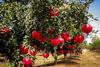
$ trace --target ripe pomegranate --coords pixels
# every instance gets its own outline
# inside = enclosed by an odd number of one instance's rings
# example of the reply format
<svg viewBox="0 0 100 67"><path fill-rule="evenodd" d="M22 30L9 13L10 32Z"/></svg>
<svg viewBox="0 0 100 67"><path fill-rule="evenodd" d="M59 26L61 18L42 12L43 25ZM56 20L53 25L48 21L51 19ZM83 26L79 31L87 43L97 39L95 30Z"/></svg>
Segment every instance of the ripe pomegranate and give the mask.
<svg viewBox="0 0 100 67"><path fill-rule="evenodd" d="M44 53L43 56L44 58L48 58L49 57L49 53Z"/></svg>
<svg viewBox="0 0 100 67"><path fill-rule="evenodd" d="M27 54L28 52L28 47L26 47L22 45L20 47L20 52L23 54Z"/></svg>
<svg viewBox="0 0 100 67"><path fill-rule="evenodd" d="M29 58L23 58L22 63L23 61L24 67L30 67L31 63L32 65L32 60Z"/></svg>
<svg viewBox="0 0 100 67"><path fill-rule="evenodd" d="M30 50L29 54L32 54L30 55L35 56L36 54L36 52L31 50Z"/></svg>

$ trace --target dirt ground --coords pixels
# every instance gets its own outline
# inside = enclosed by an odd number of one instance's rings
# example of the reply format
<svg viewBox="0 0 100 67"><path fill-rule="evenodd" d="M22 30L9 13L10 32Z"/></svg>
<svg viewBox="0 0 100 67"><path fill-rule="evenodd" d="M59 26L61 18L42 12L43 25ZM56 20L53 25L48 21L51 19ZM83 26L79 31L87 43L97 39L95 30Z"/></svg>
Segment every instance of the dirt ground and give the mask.
<svg viewBox="0 0 100 67"><path fill-rule="evenodd" d="M81 62L80 63L81 67L100 67L100 53L95 52L84 49L83 52L83 54L81 56Z"/></svg>
<svg viewBox="0 0 100 67"><path fill-rule="evenodd" d="M40 65L47 64L44 66L38 66L41 67L100 67L100 53L95 53L97 52L90 51L86 49L84 49L82 55L80 55L80 58L76 58L72 59L71 58L69 59L67 58L66 60L62 61L58 60L60 61L55 65L52 63L54 60L51 55L50 57L46 59L41 57L42 56L37 56L37 60L35 62L36 65ZM0 61L0 67L9 67L7 62L5 61ZM64 56L62 54L58 59L60 59ZM35 65L34 67L36 67ZM49 63L51 64L48 64Z"/></svg>
<svg viewBox="0 0 100 67"><path fill-rule="evenodd" d="M77 58L74 58L74 59L67 59L65 61L59 62L55 65L54 64L51 64L46 66L42 66L42 67L100 67L100 53L94 52L86 49L83 49L83 51L82 51L82 55L80 55L80 57ZM54 61L54 59L51 56L48 59L41 59L41 60L39 60L39 58L38 58L39 61L38 62L40 61L42 65L43 63L48 62L47 64L50 63L50 61ZM61 59L63 56L58 57ZM43 60L45 61L43 62ZM36 61L37 62L37 61ZM42 62L43 62L43 63ZM38 63L37 64L38 64Z"/></svg>

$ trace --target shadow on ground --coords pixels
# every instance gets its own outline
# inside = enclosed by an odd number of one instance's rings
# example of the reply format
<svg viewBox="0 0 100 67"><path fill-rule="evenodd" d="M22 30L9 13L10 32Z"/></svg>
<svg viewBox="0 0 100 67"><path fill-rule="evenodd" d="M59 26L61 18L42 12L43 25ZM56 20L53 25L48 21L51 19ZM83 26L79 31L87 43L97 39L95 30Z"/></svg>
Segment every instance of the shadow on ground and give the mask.
<svg viewBox="0 0 100 67"><path fill-rule="evenodd" d="M56 64L54 63L47 64L38 66L36 67L78 67L80 64L76 62L72 61L75 60L81 60L79 59L68 58L68 59L61 61L59 60Z"/></svg>

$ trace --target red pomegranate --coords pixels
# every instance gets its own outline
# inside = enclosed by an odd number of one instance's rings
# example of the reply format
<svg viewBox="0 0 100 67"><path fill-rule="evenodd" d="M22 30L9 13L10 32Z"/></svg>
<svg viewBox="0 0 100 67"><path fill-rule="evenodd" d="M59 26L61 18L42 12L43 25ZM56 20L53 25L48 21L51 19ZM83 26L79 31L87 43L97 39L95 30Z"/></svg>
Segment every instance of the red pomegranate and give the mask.
<svg viewBox="0 0 100 67"><path fill-rule="evenodd" d="M51 36L55 31L55 28L54 27L50 27L49 29L48 27L48 32Z"/></svg>
<svg viewBox="0 0 100 67"><path fill-rule="evenodd" d="M77 47L74 45L72 45L71 48L74 49Z"/></svg>
<svg viewBox="0 0 100 67"><path fill-rule="evenodd" d="M70 42L71 40L71 38L67 32L63 32L61 35L64 40Z"/></svg>
<svg viewBox="0 0 100 67"><path fill-rule="evenodd" d="M48 33L52 35L54 32L54 30L48 30Z"/></svg>
<svg viewBox="0 0 100 67"><path fill-rule="evenodd" d="M44 53L43 56L44 58L48 58L49 57L49 53Z"/></svg>
<svg viewBox="0 0 100 67"><path fill-rule="evenodd" d="M50 17L55 16L59 16L60 13L58 8L54 8L53 10L53 7L50 7Z"/></svg>
<svg viewBox="0 0 100 67"><path fill-rule="evenodd" d="M41 37L40 42L46 42L47 38L44 36L45 37Z"/></svg>
<svg viewBox="0 0 100 67"><path fill-rule="evenodd" d="M64 43L64 39L62 38L58 38L60 42L60 44L63 44Z"/></svg>
<svg viewBox="0 0 100 67"><path fill-rule="evenodd" d="M93 27L89 24L83 24L82 26L82 30L83 32L88 34L88 33L92 32Z"/></svg>
<svg viewBox="0 0 100 67"><path fill-rule="evenodd" d="M50 7L50 16L54 16L54 12L52 7Z"/></svg>
<svg viewBox="0 0 100 67"><path fill-rule="evenodd" d="M55 11L55 16L59 16L60 14L59 9L57 8L55 8L54 13Z"/></svg>
<svg viewBox="0 0 100 67"><path fill-rule="evenodd" d="M66 37L66 41L70 42L71 40L71 38L70 35L67 39Z"/></svg>
<svg viewBox="0 0 100 67"><path fill-rule="evenodd" d="M28 52L28 47L26 47L22 45L20 47L20 52L23 54L27 54Z"/></svg>
<svg viewBox="0 0 100 67"><path fill-rule="evenodd" d="M53 38L52 40L51 38L51 43L54 47L60 44L62 42L58 39L60 38Z"/></svg>
<svg viewBox="0 0 100 67"><path fill-rule="evenodd" d="M75 49L77 47L74 45L67 45L66 48Z"/></svg>
<svg viewBox="0 0 100 67"><path fill-rule="evenodd" d="M23 58L22 63L23 61L24 67L30 67L31 63L32 65L32 60L29 58Z"/></svg>
<svg viewBox="0 0 100 67"><path fill-rule="evenodd" d="M34 43L33 45L33 48L36 49L37 49L37 47Z"/></svg>
<svg viewBox="0 0 100 67"><path fill-rule="evenodd" d="M39 39L40 41L41 37L41 33L38 31L33 31L32 34L32 38L35 39Z"/></svg>
<svg viewBox="0 0 100 67"><path fill-rule="evenodd" d="M74 42L80 44L78 43L82 43L84 40L84 36L80 34L77 34L74 38Z"/></svg>
<svg viewBox="0 0 100 67"><path fill-rule="evenodd" d="M30 50L29 54L32 54L30 55L35 56L36 54L36 52L31 50Z"/></svg>
<svg viewBox="0 0 100 67"><path fill-rule="evenodd" d="M4 27L0 29L1 32L8 33L10 32L10 29L8 27Z"/></svg>
<svg viewBox="0 0 100 67"><path fill-rule="evenodd" d="M61 49L57 51L59 52L58 53L62 54L66 53L66 50L62 49Z"/></svg>
<svg viewBox="0 0 100 67"><path fill-rule="evenodd" d="M68 46L67 44L66 48L70 48L69 44Z"/></svg>

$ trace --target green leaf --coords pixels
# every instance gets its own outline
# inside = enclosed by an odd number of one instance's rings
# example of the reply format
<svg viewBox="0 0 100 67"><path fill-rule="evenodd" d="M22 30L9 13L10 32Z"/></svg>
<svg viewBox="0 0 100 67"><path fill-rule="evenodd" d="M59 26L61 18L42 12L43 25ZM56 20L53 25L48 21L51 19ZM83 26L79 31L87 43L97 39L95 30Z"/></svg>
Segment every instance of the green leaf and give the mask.
<svg viewBox="0 0 100 67"><path fill-rule="evenodd" d="M53 1L51 0L46 0L50 3L53 3Z"/></svg>

